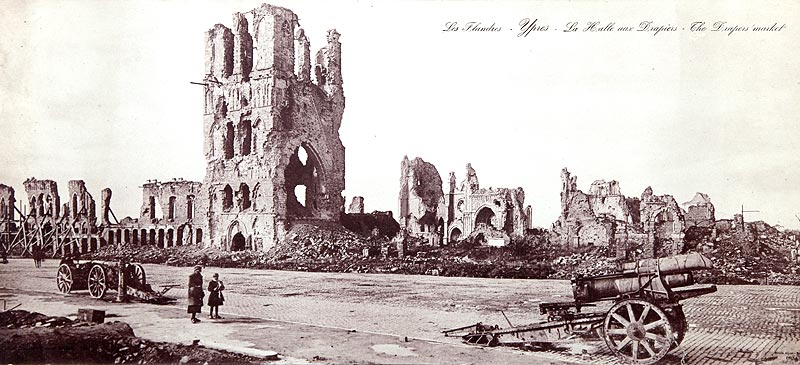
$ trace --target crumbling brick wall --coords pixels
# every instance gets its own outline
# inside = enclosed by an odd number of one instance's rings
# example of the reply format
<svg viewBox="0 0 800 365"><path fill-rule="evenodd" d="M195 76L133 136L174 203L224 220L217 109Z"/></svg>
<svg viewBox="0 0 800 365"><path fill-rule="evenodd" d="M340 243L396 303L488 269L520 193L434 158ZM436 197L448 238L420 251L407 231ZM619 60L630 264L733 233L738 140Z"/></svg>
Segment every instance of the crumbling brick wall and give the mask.
<svg viewBox="0 0 800 365"><path fill-rule="evenodd" d="M295 219L310 219L338 221L344 205L341 193L344 188L344 148L338 134L345 103L341 72L341 45L336 30L328 31L327 46L316 53L314 69L315 81L311 76L311 55L308 41L294 13L286 9L265 4L249 12L233 14L233 30L217 23L206 35L206 69L204 99L204 153L208 164L203 186L207 191L209 245L235 250L248 248L266 250L284 239L287 224Z"/></svg>
<svg viewBox="0 0 800 365"><path fill-rule="evenodd" d="M708 195L703 193L697 192L693 199L685 204L687 207L687 211L685 217L685 222L687 227L713 227L715 220L715 209Z"/></svg>

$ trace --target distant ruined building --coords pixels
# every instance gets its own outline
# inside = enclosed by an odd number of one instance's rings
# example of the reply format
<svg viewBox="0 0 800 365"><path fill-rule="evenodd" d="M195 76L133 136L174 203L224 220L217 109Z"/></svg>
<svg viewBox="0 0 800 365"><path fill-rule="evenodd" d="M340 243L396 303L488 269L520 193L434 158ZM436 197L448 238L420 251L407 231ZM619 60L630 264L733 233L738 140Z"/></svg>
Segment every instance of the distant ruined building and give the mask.
<svg viewBox="0 0 800 365"><path fill-rule="evenodd" d="M524 207L524 192L522 188L511 189L505 188L480 188L477 175L471 164L467 164L465 179L457 186L454 172L450 172L448 194L443 194L441 177L435 167L419 158L410 161L405 156L401 165L401 186L399 197L400 225L410 234L426 238L432 244L442 244L466 239L488 245L501 246L508 244L512 235L521 236L531 227L531 206Z"/></svg>
<svg viewBox="0 0 800 365"><path fill-rule="evenodd" d="M561 190L561 213L557 222L553 223L553 230L558 236L562 244L575 247L582 246L607 246L611 255L623 257L632 251L638 253L639 257L659 257L679 253L683 250L683 240L688 221L692 225L714 226L714 209L707 195L699 193L690 203L690 213L685 212L671 195L655 195L650 187L646 188L640 198L627 198L620 192L619 182L598 180L591 184L588 195L577 188L577 180L565 167L561 173L562 186Z"/></svg>

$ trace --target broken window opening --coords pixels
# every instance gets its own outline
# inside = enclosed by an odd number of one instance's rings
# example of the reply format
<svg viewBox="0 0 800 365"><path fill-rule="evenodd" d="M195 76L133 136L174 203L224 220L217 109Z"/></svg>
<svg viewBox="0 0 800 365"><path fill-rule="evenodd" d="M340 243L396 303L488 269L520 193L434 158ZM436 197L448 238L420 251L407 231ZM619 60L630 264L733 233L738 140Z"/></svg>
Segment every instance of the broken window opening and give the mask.
<svg viewBox="0 0 800 365"><path fill-rule="evenodd" d="M32 197L30 202L31 212L30 214L34 216L38 215L37 214L36 203L36 197Z"/></svg>
<svg viewBox="0 0 800 365"><path fill-rule="evenodd" d="M172 195L169 199L168 206L168 219L173 220L174 220L175 216L175 209L176 197Z"/></svg>
<svg viewBox="0 0 800 365"><path fill-rule="evenodd" d="M5 199L3 198L4 199L0 199L0 217L1 219L5 219L7 214L7 209Z"/></svg>
<svg viewBox="0 0 800 365"><path fill-rule="evenodd" d="M45 211L44 204L45 203L44 198L44 194L39 194L39 199L38 204L39 214L40 216L44 216L45 215Z"/></svg>
<svg viewBox="0 0 800 365"><path fill-rule="evenodd" d="M190 195L191 196L187 196L187 220L192 220L194 216L194 204L193 199L194 201L194 196Z"/></svg>
<svg viewBox="0 0 800 365"><path fill-rule="evenodd" d="M240 210L245 210L249 208L250 208L251 204L250 193L248 184L242 183L239 190L240 196L241 197Z"/></svg>
<svg viewBox="0 0 800 365"><path fill-rule="evenodd" d="M200 229L198 228L196 232L196 237L195 244L199 244L202 240L202 229Z"/></svg>
<svg viewBox="0 0 800 365"><path fill-rule="evenodd" d="M77 194L73 194L72 200L72 204L71 208L73 213L73 218L77 218L78 214L78 201Z"/></svg>
<svg viewBox="0 0 800 365"><path fill-rule="evenodd" d="M309 145L303 143L300 147L296 148L293 154L290 158L285 171L285 183L287 195L287 215L291 217L314 217L317 207L316 202L317 196L324 191L322 181L324 177L321 170L319 161Z"/></svg>
<svg viewBox="0 0 800 365"><path fill-rule="evenodd" d="M456 242L460 240L462 235L461 229L455 228L451 231L450 236L450 242Z"/></svg>
<svg viewBox="0 0 800 365"><path fill-rule="evenodd" d="M233 123L229 121L226 125L226 130L224 142L224 158L229 159L233 158L234 154L234 138L235 140Z"/></svg>
<svg viewBox="0 0 800 365"><path fill-rule="evenodd" d="M233 205L233 193L232 189L230 185L226 185L223 192L223 211L227 211L231 209Z"/></svg>
<svg viewBox="0 0 800 365"><path fill-rule="evenodd" d="M300 205L304 207L305 209L306 205L303 203L306 202L306 186L302 185L296 185L295 188L294 192L296 199Z"/></svg>
<svg viewBox="0 0 800 365"><path fill-rule="evenodd" d="M250 120L245 120L241 122L240 130L241 142L241 148L240 155L245 156L250 155L252 148L251 144L252 138L252 126Z"/></svg>
<svg viewBox="0 0 800 365"><path fill-rule="evenodd" d="M152 220L156 218L155 205L155 197L151 196L149 198L149 211L150 219Z"/></svg>

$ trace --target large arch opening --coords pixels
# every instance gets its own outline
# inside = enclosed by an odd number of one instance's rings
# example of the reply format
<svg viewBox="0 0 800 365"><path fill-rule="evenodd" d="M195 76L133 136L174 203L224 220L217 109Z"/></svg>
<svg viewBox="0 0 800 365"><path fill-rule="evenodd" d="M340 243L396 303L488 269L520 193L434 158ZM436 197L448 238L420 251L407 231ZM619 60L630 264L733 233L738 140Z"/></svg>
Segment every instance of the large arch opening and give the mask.
<svg viewBox="0 0 800 365"><path fill-rule="evenodd" d="M294 152L290 158L285 171L285 182L287 197L287 215L290 217L315 217L317 209L317 198L318 194L324 194L324 189L322 183L324 176L319 159L311 147L306 143L302 143Z"/></svg>
<svg viewBox="0 0 800 365"><path fill-rule="evenodd" d="M492 223L492 219L493 219L495 215L493 211L488 207L483 207L477 212L475 222L475 226L477 227L482 224L484 224L488 226L493 227Z"/></svg>
<svg viewBox="0 0 800 365"><path fill-rule="evenodd" d="M31 210L29 214L35 216L37 215L36 201L36 197L35 196L31 198L30 203L30 208Z"/></svg>
<svg viewBox="0 0 800 365"><path fill-rule="evenodd" d="M230 248L231 251L243 251L245 248L245 243L246 241L244 236L243 236L241 232L238 232L233 236Z"/></svg>

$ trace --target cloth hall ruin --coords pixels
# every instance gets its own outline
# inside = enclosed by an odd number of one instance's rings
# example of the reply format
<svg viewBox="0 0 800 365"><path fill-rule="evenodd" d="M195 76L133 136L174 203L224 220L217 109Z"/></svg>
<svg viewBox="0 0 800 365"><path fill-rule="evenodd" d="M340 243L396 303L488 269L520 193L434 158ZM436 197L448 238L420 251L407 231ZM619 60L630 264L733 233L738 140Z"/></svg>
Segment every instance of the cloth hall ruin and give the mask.
<svg viewBox="0 0 800 365"><path fill-rule="evenodd" d="M231 28L217 23L205 33L205 73L202 77L203 117L204 151L207 167L204 181L198 182L175 179L163 182L149 180L142 186L143 198L139 217L118 220L111 209L111 189L103 189L100 195L100 222L96 217L94 198L81 180L69 181L69 198L62 208L56 181L31 179L24 182L27 198L23 204L18 204L12 187L0 184L0 242L6 249L27 251L31 245L38 244L55 254L67 254L91 251L108 244L125 243L163 247L199 244L230 250L265 250L282 242L288 225L294 220L317 220L338 222L343 205L345 153L339 134L345 103L341 70L341 46L337 30L327 32L327 43L314 55L297 15L287 9L265 4L248 12L233 14Z"/></svg>

